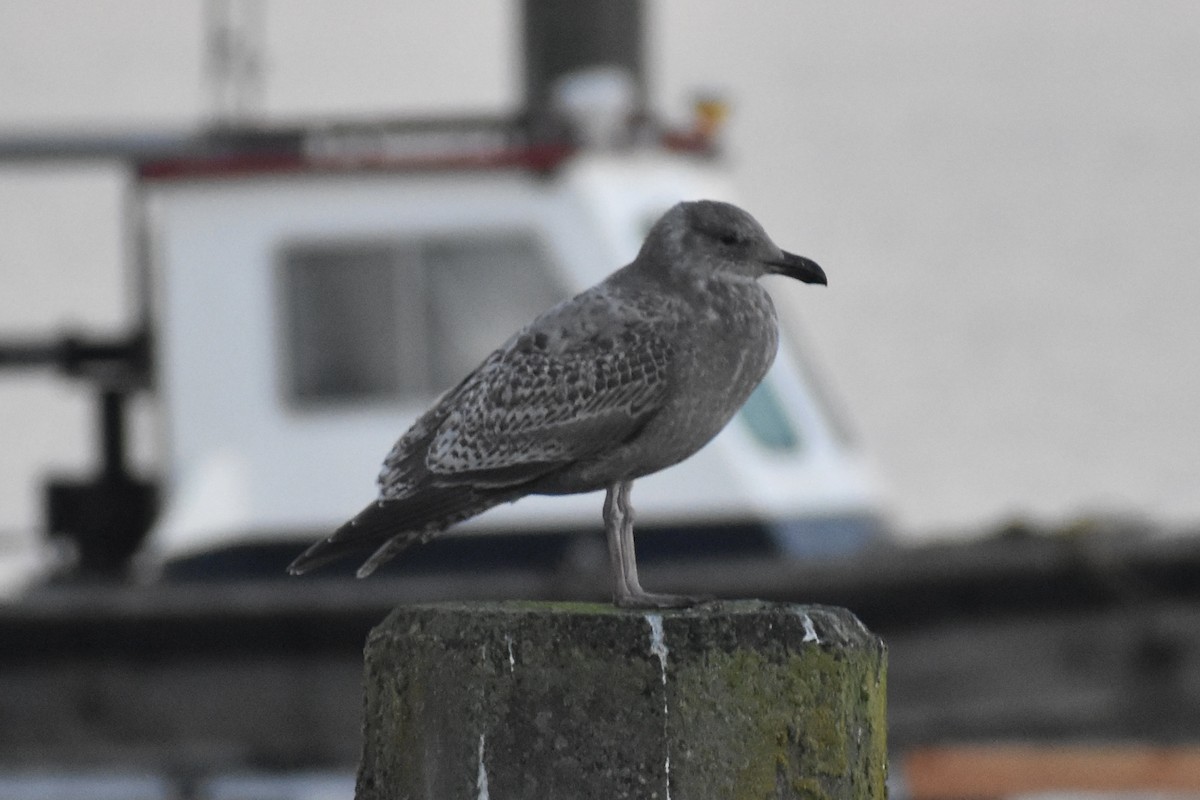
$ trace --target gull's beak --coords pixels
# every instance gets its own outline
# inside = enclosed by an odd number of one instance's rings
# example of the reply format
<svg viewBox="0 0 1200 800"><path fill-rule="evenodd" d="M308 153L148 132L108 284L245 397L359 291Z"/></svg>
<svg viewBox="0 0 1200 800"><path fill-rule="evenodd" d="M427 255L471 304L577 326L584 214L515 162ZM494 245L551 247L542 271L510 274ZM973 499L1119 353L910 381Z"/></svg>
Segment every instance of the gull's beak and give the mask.
<svg viewBox="0 0 1200 800"><path fill-rule="evenodd" d="M827 286L827 279L825 273L819 265L810 259L781 250L783 258L777 261L767 262L771 273L778 274L793 278L806 283L815 283Z"/></svg>

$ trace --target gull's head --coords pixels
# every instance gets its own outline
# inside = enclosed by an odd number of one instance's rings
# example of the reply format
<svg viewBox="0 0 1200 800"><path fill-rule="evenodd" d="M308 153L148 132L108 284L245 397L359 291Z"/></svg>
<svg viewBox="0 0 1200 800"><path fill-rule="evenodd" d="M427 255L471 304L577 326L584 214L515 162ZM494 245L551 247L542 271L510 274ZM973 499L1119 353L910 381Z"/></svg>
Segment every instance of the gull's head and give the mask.
<svg viewBox="0 0 1200 800"><path fill-rule="evenodd" d="M707 280L713 278L756 278L768 274L780 274L808 283L827 284L823 269L811 260L782 250L773 242L759 223L750 214L731 204L717 201L702 200L680 203L671 208L652 228L638 258L653 269L666 268L672 277L695 280Z"/></svg>

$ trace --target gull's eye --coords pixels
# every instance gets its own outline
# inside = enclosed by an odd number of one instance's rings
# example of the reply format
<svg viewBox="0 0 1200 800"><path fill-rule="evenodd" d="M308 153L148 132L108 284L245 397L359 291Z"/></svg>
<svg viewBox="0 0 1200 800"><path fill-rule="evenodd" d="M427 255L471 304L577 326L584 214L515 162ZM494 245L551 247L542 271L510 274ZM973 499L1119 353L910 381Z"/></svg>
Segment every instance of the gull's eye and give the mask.
<svg viewBox="0 0 1200 800"><path fill-rule="evenodd" d="M719 235L719 241L723 244L729 246L738 244L742 241L737 234L730 232Z"/></svg>

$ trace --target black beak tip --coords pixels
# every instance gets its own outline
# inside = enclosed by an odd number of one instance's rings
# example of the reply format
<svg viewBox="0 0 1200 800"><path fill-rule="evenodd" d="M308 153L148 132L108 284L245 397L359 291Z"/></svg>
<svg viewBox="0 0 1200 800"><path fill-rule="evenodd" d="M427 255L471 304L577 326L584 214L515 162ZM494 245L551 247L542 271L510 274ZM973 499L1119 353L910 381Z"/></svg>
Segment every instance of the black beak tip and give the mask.
<svg viewBox="0 0 1200 800"><path fill-rule="evenodd" d="M774 264L777 273L807 283L813 284L828 285L827 277L823 269L813 260L790 253L784 252L783 260Z"/></svg>

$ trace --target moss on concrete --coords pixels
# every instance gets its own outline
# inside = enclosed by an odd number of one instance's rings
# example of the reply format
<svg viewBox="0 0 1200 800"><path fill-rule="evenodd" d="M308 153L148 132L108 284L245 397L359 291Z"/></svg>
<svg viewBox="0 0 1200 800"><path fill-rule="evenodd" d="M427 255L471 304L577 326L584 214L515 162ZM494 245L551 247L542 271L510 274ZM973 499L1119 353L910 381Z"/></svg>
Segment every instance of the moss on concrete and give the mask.
<svg viewBox="0 0 1200 800"><path fill-rule="evenodd" d="M365 741L358 786L358 798L480 798L483 781L489 797L513 800L553 797L666 800L740 800L744 798L883 798L886 771L885 710L885 649L844 609L737 601L651 615L602 605L522 603L422 606L398 609L372 633L367 649ZM654 625L661 626L661 641L654 645Z"/></svg>

